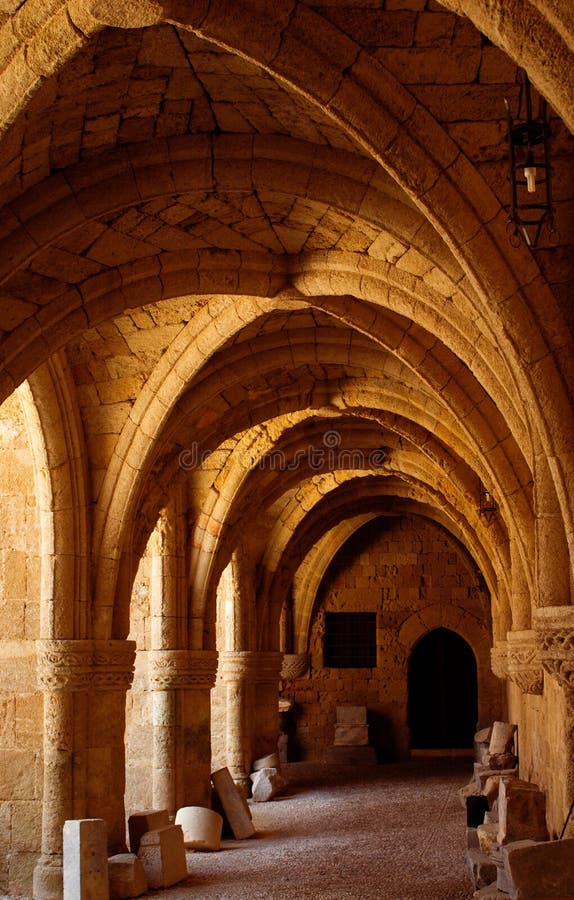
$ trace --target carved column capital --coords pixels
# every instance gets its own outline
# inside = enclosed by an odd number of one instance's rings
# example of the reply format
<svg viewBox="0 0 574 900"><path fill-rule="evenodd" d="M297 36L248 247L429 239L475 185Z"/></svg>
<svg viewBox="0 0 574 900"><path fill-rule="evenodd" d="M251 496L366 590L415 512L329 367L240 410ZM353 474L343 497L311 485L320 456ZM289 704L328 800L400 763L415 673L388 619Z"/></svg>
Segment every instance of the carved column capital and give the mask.
<svg viewBox="0 0 574 900"><path fill-rule="evenodd" d="M507 657L509 678L518 686L523 693L542 694L543 688L543 672L536 632L532 630L525 631L507 632Z"/></svg>
<svg viewBox="0 0 574 900"><path fill-rule="evenodd" d="M309 669L310 661L309 654L305 653L299 654L290 654L284 653L280 673L281 680L292 680L304 677Z"/></svg>
<svg viewBox="0 0 574 900"><path fill-rule="evenodd" d="M257 654L257 660L255 670L255 682L261 684L268 683L278 685L280 678L283 654L277 651L259 651Z"/></svg>
<svg viewBox="0 0 574 900"><path fill-rule="evenodd" d="M491 660L491 668L496 677L503 679L507 679L509 674L508 669L508 645L506 641L500 641L490 650Z"/></svg>
<svg viewBox="0 0 574 900"><path fill-rule="evenodd" d="M537 636L539 649L542 665L545 671L567 688L574 689L574 606L561 606L559 607L545 607L535 610L533 617L533 623Z"/></svg>
<svg viewBox="0 0 574 900"><path fill-rule="evenodd" d="M282 654L275 651L225 651L220 653L221 671L225 681L246 680L252 683L274 683L279 684Z"/></svg>
<svg viewBox="0 0 574 900"><path fill-rule="evenodd" d="M233 681L246 680L253 681L254 677L255 663L255 658L256 654L252 651L221 651L219 656L221 677L226 681Z"/></svg>
<svg viewBox="0 0 574 900"><path fill-rule="evenodd" d="M210 689L214 686L217 672L218 660L218 652L205 650L166 650L156 649L148 652L148 671L149 685L152 690L203 689Z"/></svg>
<svg viewBox="0 0 574 900"><path fill-rule="evenodd" d="M69 692L122 690L127 691L131 685L133 677L136 646L134 641L118 640L40 640L36 642L37 654L37 671L39 688L46 691L64 691Z"/></svg>

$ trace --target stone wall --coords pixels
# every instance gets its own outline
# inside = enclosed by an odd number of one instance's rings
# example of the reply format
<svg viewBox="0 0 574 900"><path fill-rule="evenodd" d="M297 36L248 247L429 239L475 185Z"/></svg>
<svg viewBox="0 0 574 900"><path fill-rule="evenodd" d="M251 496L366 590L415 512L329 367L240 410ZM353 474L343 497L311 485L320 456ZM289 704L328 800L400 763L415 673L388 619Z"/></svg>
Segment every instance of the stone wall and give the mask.
<svg viewBox="0 0 574 900"><path fill-rule="evenodd" d="M35 641L38 636L40 579L40 543L38 511L35 493L33 461L29 446L22 407L17 394L0 406L0 619L2 626L0 645L0 892L22 893L28 884L40 849L42 774L42 696L36 690Z"/></svg>
<svg viewBox="0 0 574 900"><path fill-rule="evenodd" d="M319 591L310 637L311 666L309 678L285 683L283 695L295 700L296 738L292 745L296 754L305 759L322 759L333 742L336 705L355 704L368 706L372 734L381 760L406 756L409 749L408 718L408 664L411 651L421 636L438 627L446 627L456 632L471 645L477 661L479 696L479 721L484 724L501 714L502 693L500 683L489 669L489 635L491 626L488 594L478 570L466 552L442 527L422 517L404 516L400 518L378 519L362 528L344 546L331 563ZM377 613L377 648L378 664L376 669L324 668L323 663L324 614L331 611L372 611Z"/></svg>
<svg viewBox="0 0 574 900"><path fill-rule="evenodd" d="M522 693L517 686L509 682L509 720L518 724L518 742L520 769L520 777L536 784L545 791L548 828L552 839L560 836L571 801L568 775L572 768L572 763L564 723L572 722L572 712L564 689L552 678L545 674L543 695ZM574 823L570 822L567 837L574 835Z"/></svg>

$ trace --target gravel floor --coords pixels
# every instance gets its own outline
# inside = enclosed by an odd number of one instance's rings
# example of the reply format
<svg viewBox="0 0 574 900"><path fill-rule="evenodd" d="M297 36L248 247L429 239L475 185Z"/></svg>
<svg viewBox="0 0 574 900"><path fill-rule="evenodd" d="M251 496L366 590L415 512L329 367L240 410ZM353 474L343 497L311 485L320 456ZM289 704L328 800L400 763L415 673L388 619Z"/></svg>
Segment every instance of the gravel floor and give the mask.
<svg viewBox="0 0 574 900"><path fill-rule="evenodd" d="M251 805L257 836L245 841L224 840L218 853L188 852L189 879L176 887L146 895L157 900L183 900L189 898L208 898L256 900L260 898L323 898L363 900L467 900L472 897L472 887L465 873L465 815L455 792L469 780L472 764L469 760L421 759L397 765L357 767L294 763L284 767L291 784L284 795L270 802Z"/></svg>

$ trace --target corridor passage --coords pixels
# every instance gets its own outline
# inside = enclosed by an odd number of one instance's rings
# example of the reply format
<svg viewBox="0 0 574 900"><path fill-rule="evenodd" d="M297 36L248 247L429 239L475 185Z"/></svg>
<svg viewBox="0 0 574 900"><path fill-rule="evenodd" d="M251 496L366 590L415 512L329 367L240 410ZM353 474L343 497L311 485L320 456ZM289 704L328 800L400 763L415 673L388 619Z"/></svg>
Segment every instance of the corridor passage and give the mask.
<svg viewBox="0 0 574 900"><path fill-rule="evenodd" d="M284 795L271 802L251 805L257 836L245 841L224 840L219 853L188 853L189 881L172 889L152 893L156 900L183 900L189 898L207 898L257 900L261 898L330 898L334 900L467 900L472 897L472 887L465 874L465 814L457 796L457 789L468 781L472 766L471 760L425 759L400 764L357 767L294 763L284 767L291 783Z"/></svg>

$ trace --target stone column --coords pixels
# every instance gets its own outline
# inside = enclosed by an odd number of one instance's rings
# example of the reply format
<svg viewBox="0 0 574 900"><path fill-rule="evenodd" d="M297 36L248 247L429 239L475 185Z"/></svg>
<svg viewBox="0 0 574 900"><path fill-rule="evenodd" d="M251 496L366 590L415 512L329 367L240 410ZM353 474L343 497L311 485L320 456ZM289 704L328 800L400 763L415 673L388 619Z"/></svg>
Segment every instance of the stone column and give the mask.
<svg viewBox="0 0 574 900"><path fill-rule="evenodd" d="M257 654L253 651L225 651L220 654L223 680L225 684L226 710L226 763L234 781L241 791L247 796L250 784L249 773L253 756L251 727L254 702L253 688L254 684L254 670Z"/></svg>
<svg viewBox="0 0 574 900"><path fill-rule="evenodd" d="M540 658L544 671L561 685L565 693L565 720L559 731L564 737L564 756L567 761L562 781L564 788L564 806L565 815L574 799L574 606L543 607L534 612L533 623L537 636ZM570 821L569 828L566 837L574 837L574 822Z"/></svg>
<svg viewBox="0 0 574 900"><path fill-rule="evenodd" d="M108 640L39 640L37 644L39 686L44 691L44 776L41 856L34 872L34 897L38 900L60 900L63 892L63 824L66 819L92 817L106 819L111 850L122 849L125 839L124 793L124 753L125 695L132 681L135 652L135 642Z"/></svg>
<svg viewBox="0 0 574 900"><path fill-rule="evenodd" d="M210 806L211 743L210 738L211 704L211 690L215 683L218 655L217 651L160 649L149 652L149 686L152 691L153 725L153 757L152 790L154 807L168 809L172 815L183 806Z"/></svg>
<svg viewBox="0 0 574 900"><path fill-rule="evenodd" d="M255 707L256 711L253 744L254 757L258 758L277 751L279 731L279 683L283 658L283 653L272 651L259 651L253 655L256 659L255 664Z"/></svg>

